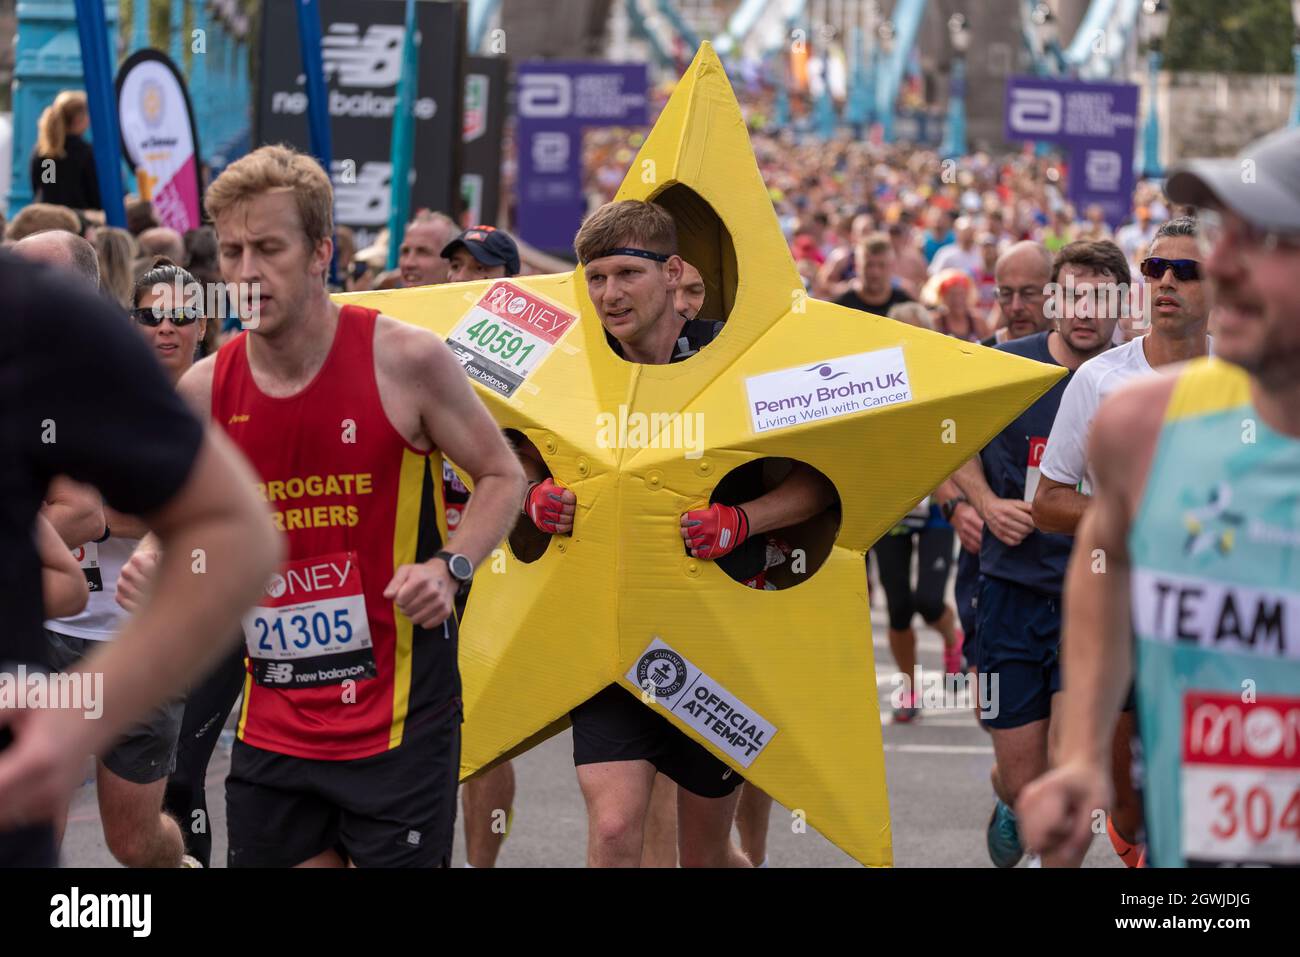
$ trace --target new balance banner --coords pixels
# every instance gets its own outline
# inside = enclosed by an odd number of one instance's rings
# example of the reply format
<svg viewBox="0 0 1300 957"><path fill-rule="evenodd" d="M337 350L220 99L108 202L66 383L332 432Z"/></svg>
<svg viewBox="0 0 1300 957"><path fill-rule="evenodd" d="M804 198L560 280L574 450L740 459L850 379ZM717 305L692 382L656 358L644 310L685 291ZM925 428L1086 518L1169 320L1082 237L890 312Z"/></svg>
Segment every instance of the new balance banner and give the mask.
<svg viewBox="0 0 1300 957"><path fill-rule="evenodd" d="M333 154L331 176L335 191L335 221L354 228L358 248L368 247L387 224L390 210L392 165L390 146L404 36L405 3L400 0L320 0L323 63L327 83ZM460 204L460 150L447 148L458 141L461 128L461 73L465 36L465 5L461 2L418 2L417 22L421 37L418 89L414 105L415 127L411 208L441 211L456 217ZM295 0L266 0L263 4L261 63L257 116L257 142L286 143L308 151L307 95L298 48L285 39L296 35Z"/></svg>
<svg viewBox="0 0 1300 957"><path fill-rule="evenodd" d="M499 225L501 165L508 70L508 61L502 57L467 57L464 92L462 197L465 205L467 224Z"/></svg>
<svg viewBox="0 0 1300 957"><path fill-rule="evenodd" d="M198 146L192 109L183 78L171 60L162 51L143 49L136 52L122 64L115 82L122 144L126 156L149 198L161 224L183 233L201 224Z"/></svg>

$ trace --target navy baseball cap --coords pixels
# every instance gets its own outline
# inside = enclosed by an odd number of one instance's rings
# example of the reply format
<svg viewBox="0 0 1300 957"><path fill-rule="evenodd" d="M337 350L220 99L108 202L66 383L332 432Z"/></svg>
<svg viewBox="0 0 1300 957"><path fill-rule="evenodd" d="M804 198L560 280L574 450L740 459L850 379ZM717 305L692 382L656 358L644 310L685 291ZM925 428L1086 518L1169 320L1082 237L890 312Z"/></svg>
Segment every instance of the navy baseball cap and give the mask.
<svg viewBox="0 0 1300 957"><path fill-rule="evenodd" d="M520 261L517 245L508 233L486 225L477 225L465 230L443 248L441 258L450 259L458 247L464 247L477 261L486 266L506 266L506 276L516 276L520 270Z"/></svg>

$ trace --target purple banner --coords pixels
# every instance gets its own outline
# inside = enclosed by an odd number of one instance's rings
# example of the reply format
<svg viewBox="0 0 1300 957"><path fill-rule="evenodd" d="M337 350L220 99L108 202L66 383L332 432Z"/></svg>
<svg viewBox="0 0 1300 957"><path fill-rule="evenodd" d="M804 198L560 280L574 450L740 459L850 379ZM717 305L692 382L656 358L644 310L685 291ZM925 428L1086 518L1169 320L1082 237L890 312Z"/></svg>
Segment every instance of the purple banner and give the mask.
<svg viewBox="0 0 1300 957"><path fill-rule="evenodd" d="M1139 90L1137 85L1079 81L1030 76L1013 76L1007 84L1003 134L1007 140L1030 140L1060 143L1070 150L1068 195L1080 216L1088 205L1099 204L1113 227L1129 218L1134 181L1134 162Z"/></svg>
<svg viewBox="0 0 1300 957"><path fill-rule="evenodd" d="M517 112L518 198L515 224L519 236L526 242L547 251L572 256L572 241L587 209L582 186L582 132L592 126L641 126L647 123L647 71L644 64L622 65L593 62L562 62L540 61L519 64L516 93Z"/></svg>

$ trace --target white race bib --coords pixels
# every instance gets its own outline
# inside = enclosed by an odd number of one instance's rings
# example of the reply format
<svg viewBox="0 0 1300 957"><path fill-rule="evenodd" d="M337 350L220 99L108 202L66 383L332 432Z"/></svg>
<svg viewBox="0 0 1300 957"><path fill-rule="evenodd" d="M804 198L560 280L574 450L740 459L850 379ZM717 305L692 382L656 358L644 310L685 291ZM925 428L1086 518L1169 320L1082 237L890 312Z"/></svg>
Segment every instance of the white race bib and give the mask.
<svg viewBox="0 0 1300 957"><path fill-rule="evenodd" d="M316 687L377 676L376 666L358 559L354 551L291 561L269 581L263 601L242 617L247 650L253 665L254 681L270 687Z"/></svg>

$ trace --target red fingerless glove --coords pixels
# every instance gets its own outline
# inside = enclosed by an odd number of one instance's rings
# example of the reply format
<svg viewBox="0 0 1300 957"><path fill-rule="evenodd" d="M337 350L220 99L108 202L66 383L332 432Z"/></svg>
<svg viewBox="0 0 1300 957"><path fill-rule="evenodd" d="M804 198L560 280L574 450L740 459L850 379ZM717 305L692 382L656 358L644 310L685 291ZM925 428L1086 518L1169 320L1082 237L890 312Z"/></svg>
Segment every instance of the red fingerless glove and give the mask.
<svg viewBox="0 0 1300 957"><path fill-rule="evenodd" d="M743 543L749 536L749 521L742 507L716 503L705 509L693 510L686 513L687 521L687 544L695 557L710 560L721 558Z"/></svg>
<svg viewBox="0 0 1300 957"><path fill-rule="evenodd" d="M539 483L530 486L524 500L523 512L540 531L550 534L557 534L556 523L562 516L562 506L559 493L563 487L558 485L549 477Z"/></svg>

